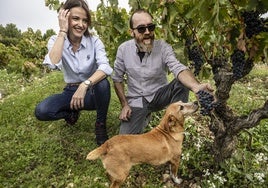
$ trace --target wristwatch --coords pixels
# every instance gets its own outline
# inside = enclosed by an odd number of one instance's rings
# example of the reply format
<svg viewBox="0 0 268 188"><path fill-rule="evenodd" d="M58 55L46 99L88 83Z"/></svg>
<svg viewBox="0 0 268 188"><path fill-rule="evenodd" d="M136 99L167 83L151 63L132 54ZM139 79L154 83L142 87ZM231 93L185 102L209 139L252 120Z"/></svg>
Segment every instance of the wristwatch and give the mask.
<svg viewBox="0 0 268 188"><path fill-rule="evenodd" d="M89 80L85 80L83 83L88 86L92 86L91 85L92 82Z"/></svg>

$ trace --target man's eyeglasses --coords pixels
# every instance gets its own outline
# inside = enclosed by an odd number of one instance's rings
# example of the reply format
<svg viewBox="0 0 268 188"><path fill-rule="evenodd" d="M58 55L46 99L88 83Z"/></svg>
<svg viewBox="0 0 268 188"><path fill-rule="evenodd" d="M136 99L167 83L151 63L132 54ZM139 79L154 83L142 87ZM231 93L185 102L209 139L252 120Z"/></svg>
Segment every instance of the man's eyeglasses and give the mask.
<svg viewBox="0 0 268 188"><path fill-rule="evenodd" d="M148 24L147 26L143 25L140 25L135 28L132 28L134 29L132 30L137 29L138 32L142 34L145 33L147 28L149 28L147 29L151 32L155 30L155 24Z"/></svg>

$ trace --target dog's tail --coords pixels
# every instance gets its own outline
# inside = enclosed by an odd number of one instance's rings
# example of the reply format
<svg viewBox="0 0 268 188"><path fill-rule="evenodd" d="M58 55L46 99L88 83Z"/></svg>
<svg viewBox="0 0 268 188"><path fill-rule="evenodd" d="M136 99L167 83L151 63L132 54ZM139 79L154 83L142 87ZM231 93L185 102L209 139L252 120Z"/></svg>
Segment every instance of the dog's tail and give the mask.
<svg viewBox="0 0 268 188"><path fill-rule="evenodd" d="M99 147L95 149L89 153L88 154L86 158L88 160L95 160L99 158L100 156L104 155L107 151L107 143L105 143Z"/></svg>

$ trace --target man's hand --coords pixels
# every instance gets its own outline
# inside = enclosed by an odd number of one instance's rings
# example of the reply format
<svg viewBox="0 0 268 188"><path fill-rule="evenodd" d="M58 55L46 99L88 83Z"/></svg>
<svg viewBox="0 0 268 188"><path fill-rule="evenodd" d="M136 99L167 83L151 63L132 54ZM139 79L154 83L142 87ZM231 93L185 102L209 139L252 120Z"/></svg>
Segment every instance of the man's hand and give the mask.
<svg viewBox="0 0 268 188"><path fill-rule="evenodd" d="M125 105L122 109L120 115L119 114L119 119L123 121L128 121L131 115L131 111L132 113L130 106L129 105Z"/></svg>
<svg viewBox="0 0 268 188"><path fill-rule="evenodd" d="M203 83L199 84L193 88L193 91L196 95L197 93L197 92L202 90L205 91L206 91L212 94L212 93L214 90L210 84L208 83L204 83L202 84Z"/></svg>

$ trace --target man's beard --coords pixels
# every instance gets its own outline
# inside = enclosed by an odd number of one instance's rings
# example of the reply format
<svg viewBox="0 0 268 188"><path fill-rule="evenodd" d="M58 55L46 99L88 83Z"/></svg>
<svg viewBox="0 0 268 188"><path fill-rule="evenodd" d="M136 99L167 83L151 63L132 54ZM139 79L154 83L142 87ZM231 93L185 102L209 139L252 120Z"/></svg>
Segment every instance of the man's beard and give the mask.
<svg viewBox="0 0 268 188"><path fill-rule="evenodd" d="M154 35L149 35L151 36L146 35L148 36L144 36L142 40L135 38L137 44L137 48L138 47L140 52L145 52L149 53L151 52L153 47ZM146 39L150 39L150 42L149 40L147 41Z"/></svg>

